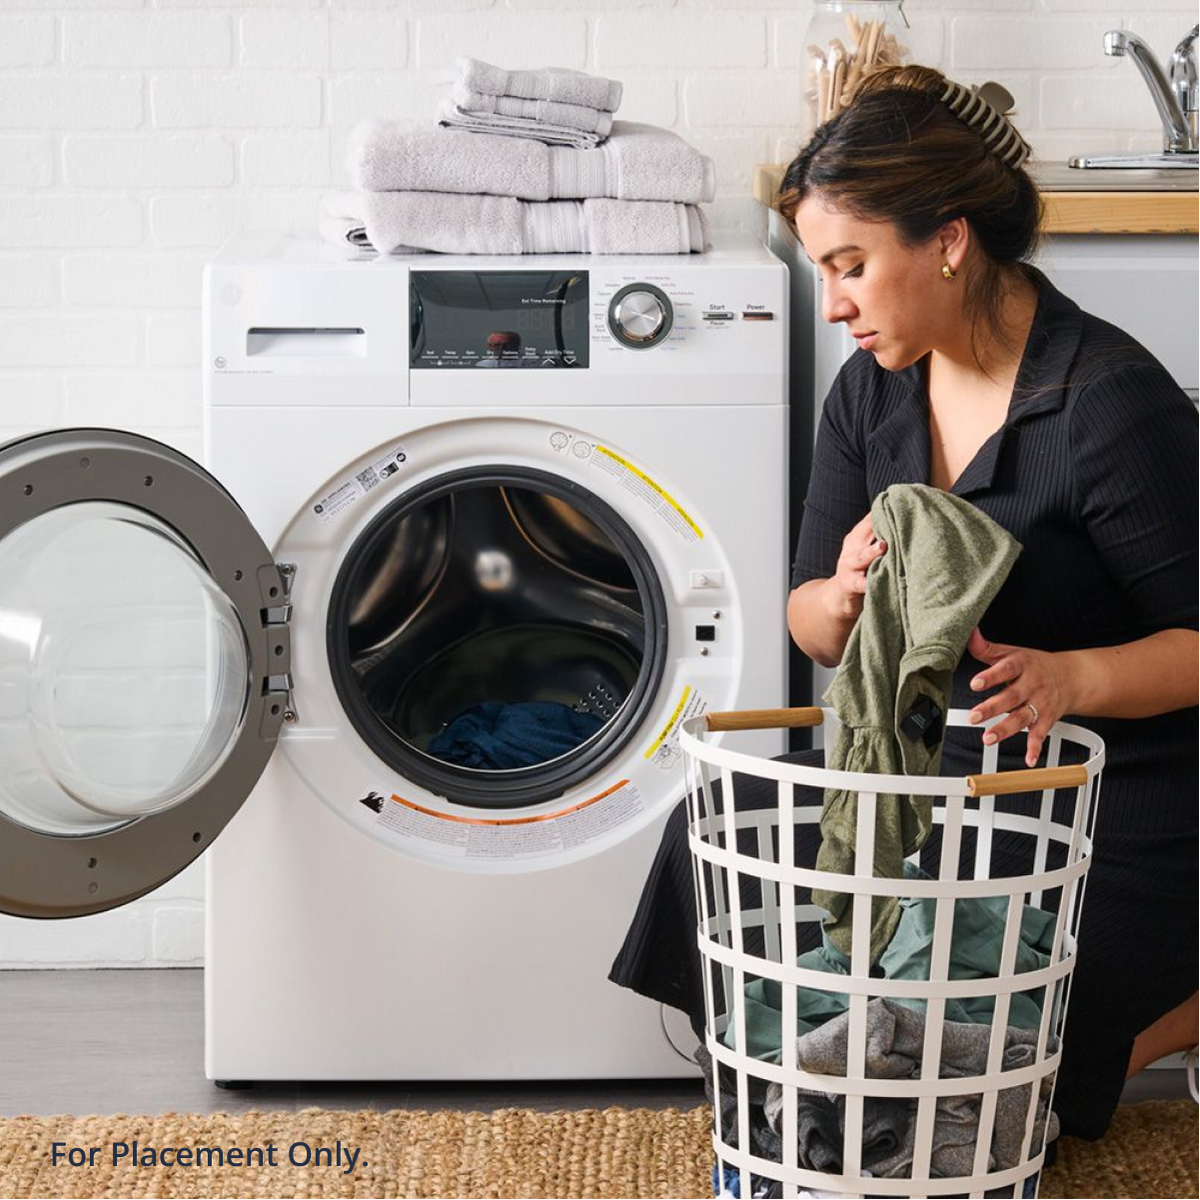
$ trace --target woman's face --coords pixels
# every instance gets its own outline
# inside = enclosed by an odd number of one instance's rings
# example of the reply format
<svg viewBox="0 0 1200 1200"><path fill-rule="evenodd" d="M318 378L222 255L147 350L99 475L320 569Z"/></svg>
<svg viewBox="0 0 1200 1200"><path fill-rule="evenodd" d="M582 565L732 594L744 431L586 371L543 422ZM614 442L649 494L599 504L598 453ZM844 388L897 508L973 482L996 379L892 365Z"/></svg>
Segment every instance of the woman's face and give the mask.
<svg viewBox="0 0 1200 1200"><path fill-rule="evenodd" d="M882 367L895 371L908 366L947 341L947 334L961 323L961 280L957 289L942 276L942 264L948 261L957 269L958 252L940 235L917 247L903 243L892 223L867 221L826 206L817 195L811 195L800 205L795 218L796 228L806 254L819 269L823 286L822 315L829 323L845 323L861 349L871 352Z"/></svg>

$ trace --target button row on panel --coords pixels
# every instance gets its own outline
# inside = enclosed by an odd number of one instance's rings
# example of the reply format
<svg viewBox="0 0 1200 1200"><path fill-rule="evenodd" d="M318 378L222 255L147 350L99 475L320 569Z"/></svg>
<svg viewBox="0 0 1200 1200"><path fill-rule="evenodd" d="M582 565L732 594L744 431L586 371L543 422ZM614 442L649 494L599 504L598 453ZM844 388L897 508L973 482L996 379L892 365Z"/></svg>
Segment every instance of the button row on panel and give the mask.
<svg viewBox="0 0 1200 1200"><path fill-rule="evenodd" d="M702 321L721 322L736 321L737 315L732 311L710 311L702 314ZM774 313L767 311L747 311L742 313L742 319L753 321L770 321L774 319Z"/></svg>

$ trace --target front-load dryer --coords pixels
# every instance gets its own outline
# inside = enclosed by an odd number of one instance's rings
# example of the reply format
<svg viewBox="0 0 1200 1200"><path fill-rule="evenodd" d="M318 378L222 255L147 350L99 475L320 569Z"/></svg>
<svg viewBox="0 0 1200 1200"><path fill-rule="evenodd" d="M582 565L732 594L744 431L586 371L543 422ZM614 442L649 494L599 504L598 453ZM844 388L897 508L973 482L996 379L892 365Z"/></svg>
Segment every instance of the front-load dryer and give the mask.
<svg viewBox="0 0 1200 1200"><path fill-rule="evenodd" d="M705 710L775 706L785 702L786 274L779 260L747 238L691 258L374 258L291 240L238 238L208 267L203 308L207 472L172 450L125 433L75 430L41 435L0 449L0 670L5 680L0 737L11 779L0 791L0 909L40 917L95 912L145 893L207 848L206 1072L213 1079L550 1079L690 1075L689 1040L651 1003L606 982L666 819L684 789L676 735L684 718ZM746 737L751 752L779 753L778 734Z"/></svg>

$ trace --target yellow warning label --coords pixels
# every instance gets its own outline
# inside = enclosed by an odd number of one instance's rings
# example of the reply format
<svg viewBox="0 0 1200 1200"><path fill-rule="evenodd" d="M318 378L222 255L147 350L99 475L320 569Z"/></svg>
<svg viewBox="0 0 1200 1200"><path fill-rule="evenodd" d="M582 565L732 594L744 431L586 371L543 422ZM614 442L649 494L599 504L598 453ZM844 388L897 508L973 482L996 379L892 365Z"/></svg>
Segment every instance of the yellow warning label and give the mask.
<svg viewBox="0 0 1200 1200"><path fill-rule="evenodd" d="M700 539L704 537L703 531L677 501L654 480L619 454L602 445L596 445L595 452L623 468L651 490L654 495L670 507L685 524L695 538Z"/></svg>
<svg viewBox="0 0 1200 1200"><path fill-rule="evenodd" d="M644 758L648 760L656 753L662 744L667 738L677 723L686 705L692 690L689 686L685 686L682 696L676 708L657 738L645 753Z"/></svg>

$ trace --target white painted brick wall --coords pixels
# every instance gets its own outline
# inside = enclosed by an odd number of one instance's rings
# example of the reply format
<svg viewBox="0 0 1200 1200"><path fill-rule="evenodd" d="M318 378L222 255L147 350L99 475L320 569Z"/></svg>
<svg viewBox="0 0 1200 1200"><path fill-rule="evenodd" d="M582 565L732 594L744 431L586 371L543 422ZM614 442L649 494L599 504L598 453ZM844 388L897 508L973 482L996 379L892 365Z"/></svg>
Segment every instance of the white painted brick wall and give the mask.
<svg viewBox="0 0 1200 1200"><path fill-rule="evenodd" d="M50 63L54 59L55 43L55 23L51 17L10 17L0 17L0 68L40 66Z"/></svg>
<svg viewBox="0 0 1200 1200"><path fill-rule="evenodd" d="M0 254L0 308L35 308L52 304L58 300L58 287L57 274L53 262L43 255L27 254Z"/></svg>
<svg viewBox="0 0 1200 1200"><path fill-rule="evenodd" d="M74 188L119 188L125 190L148 187L185 187L224 188L233 184L236 177L233 146L229 138L206 135L148 135L135 132L113 136L102 134L73 134L63 138L62 159L63 181Z"/></svg>
<svg viewBox="0 0 1200 1200"><path fill-rule="evenodd" d="M49 137L16 137L0 136L0 188L8 189L46 186L52 181L54 173L54 143Z"/></svg>
<svg viewBox="0 0 1200 1200"><path fill-rule="evenodd" d="M671 127L716 159L721 194L709 213L715 226L762 229L763 213L748 195L755 162L791 156L800 141L800 72L808 10L805 0L0 0L0 440L61 423L129 427L199 455L201 447L198 308L201 271L206 257L238 228L255 226L312 234L321 189L346 182L343 158L351 126L367 116L388 116L417 126L431 121L455 56L464 52L514 67L556 64L612 74L626 83L622 116ZM1041 156L1060 159L1078 151L1154 147L1158 142L1156 113L1133 65L1103 57L1100 38L1107 28L1132 27L1164 56L1196 16L1181 0L1140 0L1133 8L1076 0L907 0L913 54L970 83L998 77L1018 100L1021 127ZM201 958L202 875L198 866L123 912L54 925L0 919L0 966L195 964Z"/></svg>
<svg viewBox="0 0 1200 1200"><path fill-rule="evenodd" d="M150 69L229 66L232 61L232 44L229 17L223 14L196 13L158 14L148 20L145 14L88 13L63 16L62 22L63 60L68 67L140 67Z"/></svg>

